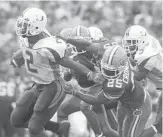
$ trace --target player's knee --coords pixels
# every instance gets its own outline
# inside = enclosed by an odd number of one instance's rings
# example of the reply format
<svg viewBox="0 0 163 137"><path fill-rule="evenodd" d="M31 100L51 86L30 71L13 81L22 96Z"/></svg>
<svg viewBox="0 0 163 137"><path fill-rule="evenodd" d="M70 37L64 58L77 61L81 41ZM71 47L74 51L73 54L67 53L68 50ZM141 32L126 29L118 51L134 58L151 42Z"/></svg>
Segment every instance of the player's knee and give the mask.
<svg viewBox="0 0 163 137"><path fill-rule="evenodd" d="M37 126L35 126L31 124L29 124L28 127L29 132L31 136L36 136L42 132L44 130L42 129L41 129Z"/></svg>
<svg viewBox="0 0 163 137"><path fill-rule="evenodd" d="M89 104L84 102L85 101L82 101L80 106L80 110L83 112L85 110L91 110L91 106L93 106Z"/></svg>

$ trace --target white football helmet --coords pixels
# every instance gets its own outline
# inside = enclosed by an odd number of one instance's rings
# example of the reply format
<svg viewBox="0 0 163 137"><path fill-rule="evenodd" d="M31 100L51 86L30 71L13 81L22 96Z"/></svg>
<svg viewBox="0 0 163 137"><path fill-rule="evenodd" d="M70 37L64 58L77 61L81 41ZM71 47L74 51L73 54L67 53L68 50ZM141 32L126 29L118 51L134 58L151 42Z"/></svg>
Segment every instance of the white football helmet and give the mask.
<svg viewBox="0 0 163 137"><path fill-rule="evenodd" d="M44 11L40 9L36 8L27 8L23 13L22 15L18 17L16 25L16 34L22 36L32 36L40 34L43 30L44 32L47 22L47 17Z"/></svg>
<svg viewBox="0 0 163 137"><path fill-rule="evenodd" d="M91 37L92 40L95 41L93 40L97 41L101 40L104 36L102 31L100 31L102 30L96 27L90 27L87 29L89 29Z"/></svg>
<svg viewBox="0 0 163 137"><path fill-rule="evenodd" d="M109 46L105 51L102 58L101 63L101 71L105 78L110 79L115 79L119 77L120 75L128 65L128 58L126 52L123 47L122 47L118 45L113 45L115 46Z"/></svg>
<svg viewBox="0 0 163 137"><path fill-rule="evenodd" d="M134 54L138 51L136 50L139 50L145 47L146 44L145 44L148 38L148 34L146 29L141 26L137 25L132 25L134 26L130 26L126 31L122 42L123 47L126 49L127 53L129 53L133 55Z"/></svg>

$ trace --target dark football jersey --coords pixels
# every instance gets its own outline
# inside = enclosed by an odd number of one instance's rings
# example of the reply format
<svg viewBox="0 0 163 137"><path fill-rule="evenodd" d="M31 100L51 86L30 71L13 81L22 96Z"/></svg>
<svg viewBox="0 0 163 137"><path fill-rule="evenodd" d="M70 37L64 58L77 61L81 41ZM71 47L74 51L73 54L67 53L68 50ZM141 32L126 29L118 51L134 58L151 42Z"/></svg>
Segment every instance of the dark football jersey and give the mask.
<svg viewBox="0 0 163 137"><path fill-rule="evenodd" d="M143 88L140 84L140 82L134 80L134 75L132 71L131 70L130 66L128 65L125 69L120 75L117 79L108 79L104 82L103 89L104 95L109 99L118 99L123 104L127 105L129 107L133 108L137 108L141 106L144 101L144 99L145 93Z"/></svg>

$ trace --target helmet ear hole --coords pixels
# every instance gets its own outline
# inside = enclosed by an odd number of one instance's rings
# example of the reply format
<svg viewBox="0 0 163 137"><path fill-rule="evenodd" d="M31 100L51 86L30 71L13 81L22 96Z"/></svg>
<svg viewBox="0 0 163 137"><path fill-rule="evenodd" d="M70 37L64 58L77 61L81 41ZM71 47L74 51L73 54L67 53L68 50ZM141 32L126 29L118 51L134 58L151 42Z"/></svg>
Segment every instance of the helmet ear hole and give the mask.
<svg viewBox="0 0 163 137"><path fill-rule="evenodd" d="M38 29L38 27L35 28Z"/></svg>

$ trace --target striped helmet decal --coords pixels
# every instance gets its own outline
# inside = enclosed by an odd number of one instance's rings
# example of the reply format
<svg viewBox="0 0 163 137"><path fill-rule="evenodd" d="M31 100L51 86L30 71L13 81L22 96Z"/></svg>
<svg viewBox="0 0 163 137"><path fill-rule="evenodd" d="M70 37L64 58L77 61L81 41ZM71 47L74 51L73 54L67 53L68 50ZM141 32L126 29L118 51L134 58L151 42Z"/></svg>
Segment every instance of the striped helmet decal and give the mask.
<svg viewBox="0 0 163 137"><path fill-rule="evenodd" d="M132 27L131 25L126 31L125 34L126 32L126 36L129 36L129 33Z"/></svg>
<svg viewBox="0 0 163 137"><path fill-rule="evenodd" d="M111 65L112 61L116 51L118 50L119 46L117 44L112 50L110 53L110 55L108 59L108 65Z"/></svg>
<svg viewBox="0 0 163 137"><path fill-rule="evenodd" d="M81 36L81 26L79 26L81 25L77 26L77 29L76 34L77 32L76 36Z"/></svg>

